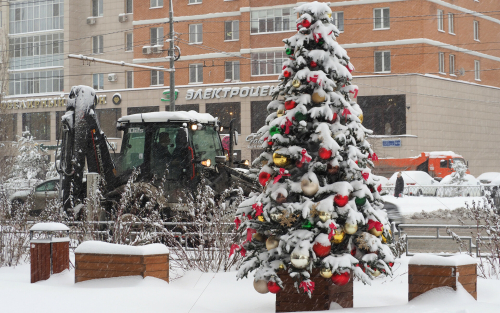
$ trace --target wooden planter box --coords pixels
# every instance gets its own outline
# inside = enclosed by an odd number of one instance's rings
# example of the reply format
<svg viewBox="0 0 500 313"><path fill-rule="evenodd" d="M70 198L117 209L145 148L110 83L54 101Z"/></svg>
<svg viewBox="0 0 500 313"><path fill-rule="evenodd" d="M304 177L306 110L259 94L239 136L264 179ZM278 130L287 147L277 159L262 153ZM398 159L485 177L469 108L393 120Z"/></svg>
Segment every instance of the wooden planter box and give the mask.
<svg viewBox="0 0 500 313"><path fill-rule="evenodd" d="M75 252L75 283L94 279L129 276L155 277L169 282L169 253L163 253L160 254L156 253L148 254L147 247L131 247L116 245L111 246L119 246L117 250L113 251L113 247L108 250L112 253L92 253L92 250L98 252L102 252L107 249L89 249L85 247L78 252L79 246ZM104 243L98 243L105 247L112 244ZM128 255L120 253L129 251Z"/></svg>
<svg viewBox="0 0 500 313"><path fill-rule="evenodd" d="M456 257L442 257L432 256L432 259L436 260L435 265L430 264L432 260L426 262L410 261L408 273L409 290L408 295L408 300L411 300L420 295L432 289L439 287L450 287L457 291L457 281L477 300L477 265L473 259L467 256L461 257L462 262L456 260ZM466 258L470 258L469 264L464 264L467 263ZM444 259L444 262L439 260L434 258L439 258ZM424 264L411 264L413 263L426 263Z"/></svg>
<svg viewBox="0 0 500 313"><path fill-rule="evenodd" d="M307 294L302 293L298 293L294 285L293 279L285 272L279 274L280 279L283 281L284 289L276 294L276 312L318 311L323 310L329 310L332 302L334 302L344 308L353 308L353 283L352 279L345 286L338 286L332 283L331 279L326 279L320 276L319 269L314 269L311 275L311 279L315 284L315 289L310 299Z"/></svg>

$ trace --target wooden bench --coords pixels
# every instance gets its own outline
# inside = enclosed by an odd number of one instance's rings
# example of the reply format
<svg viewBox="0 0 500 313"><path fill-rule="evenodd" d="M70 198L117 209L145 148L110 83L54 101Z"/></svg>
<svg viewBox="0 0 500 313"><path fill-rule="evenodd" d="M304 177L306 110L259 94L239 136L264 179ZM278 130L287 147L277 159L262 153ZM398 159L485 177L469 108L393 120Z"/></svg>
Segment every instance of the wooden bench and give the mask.
<svg viewBox="0 0 500 313"><path fill-rule="evenodd" d="M155 244L143 246L126 246L94 241L89 241L81 244L75 251L75 283L94 279L129 276L155 277L169 282L169 259L168 248L161 244Z"/></svg>
<svg viewBox="0 0 500 313"><path fill-rule="evenodd" d="M439 287L450 287L457 291L457 282L461 284L467 292L469 292L477 301L477 266L476 262L472 257L465 255L459 255L448 257L442 257L433 255L419 254L411 258L409 263L408 276L409 287L408 298L409 301L422 294L432 289Z"/></svg>

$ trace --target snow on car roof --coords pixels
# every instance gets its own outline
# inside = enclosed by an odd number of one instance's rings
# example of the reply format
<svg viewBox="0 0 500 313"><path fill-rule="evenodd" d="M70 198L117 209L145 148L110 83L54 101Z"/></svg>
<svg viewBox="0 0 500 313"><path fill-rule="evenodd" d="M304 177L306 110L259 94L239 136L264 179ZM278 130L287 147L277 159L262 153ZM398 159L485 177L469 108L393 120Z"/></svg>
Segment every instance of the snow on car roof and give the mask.
<svg viewBox="0 0 500 313"><path fill-rule="evenodd" d="M485 179L491 180L495 179L500 178L500 173L498 172L487 172L483 173L477 177L478 180Z"/></svg>
<svg viewBox="0 0 500 313"><path fill-rule="evenodd" d="M430 158L436 158L448 156L459 158L462 158L462 156L457 154L452 151L431 151L433 152L428 152Z"/></svg>
<svg viewBox="0 0 500 313"><path fill-rule="evenodd" d="M172 112L168 111L160 112L154 112L134 114L122 117L118 119L118 122L140 123L144 121L148 123L153 122L183 121L187 122L210 123L215 123L217 119L211 115L207 113L199 113L193 110L189 111L176 111Z"/></svg>

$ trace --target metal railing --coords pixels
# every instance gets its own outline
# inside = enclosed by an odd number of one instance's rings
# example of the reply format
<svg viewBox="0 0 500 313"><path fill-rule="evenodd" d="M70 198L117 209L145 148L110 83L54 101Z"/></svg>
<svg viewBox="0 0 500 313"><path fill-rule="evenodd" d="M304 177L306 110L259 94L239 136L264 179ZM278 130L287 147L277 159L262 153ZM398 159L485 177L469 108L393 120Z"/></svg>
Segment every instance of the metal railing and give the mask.
<svg viewBox="0 0 500 313"><path fill-rule="evenodd" d="M409 185L404 187L403 195L414 196L426 196L449 197L478 197L484 195L484 190L483 186L468 186L446 185ZM381 194L394 195L395 186L383 186Z"/></svg>

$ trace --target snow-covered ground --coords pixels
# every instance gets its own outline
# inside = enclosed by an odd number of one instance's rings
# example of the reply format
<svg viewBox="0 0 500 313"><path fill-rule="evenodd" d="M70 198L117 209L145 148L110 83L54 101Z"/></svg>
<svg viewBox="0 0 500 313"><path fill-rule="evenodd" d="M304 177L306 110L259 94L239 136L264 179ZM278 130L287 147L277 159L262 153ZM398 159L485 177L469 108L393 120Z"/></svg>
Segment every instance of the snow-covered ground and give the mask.
<svg viewBox="0 0 500 313"><path fill-rule="evenodd" d="M74 271L67 271L52 276L49 280L30 284L30 269L28 264L13 268L0 268L0 312L118 312L144 312L205 313L218 312L225 313L244 312L275 313L275 296L271 294L262 295L254 291L251 279L236 281L235 272L223 273L211 273L189 272L169 284L156 278L126 277L95 280L74 284ZM478 301L474 300L465 290L454 291L448 288L435 289L415 299L408 303L408 278L407 273L409 257L397 260L394 267L395 273L394 278L379 278L372 282L372 286L366 286L356 280L354 287L354 309L343 309L338 312L372 312L388 313L405 312L426 313L431 312L482 313L499 312L500 300L500 280L490 280L478 279Z"/></svg>
<svg viewBox="0 0 500 313"><path fill-rule="evenodd" d="M416 213L424 211L428 212L437 210L442 209L447 210L445 209L453 210L459 208L465 207L466 202L470 205L474 200L476 203L481 200L481 202L485 199L481 197L429 197L405 196L401 198L397 198L393 196L383 196L383 199L399 206L401 213L406 216Z"/></svg>

